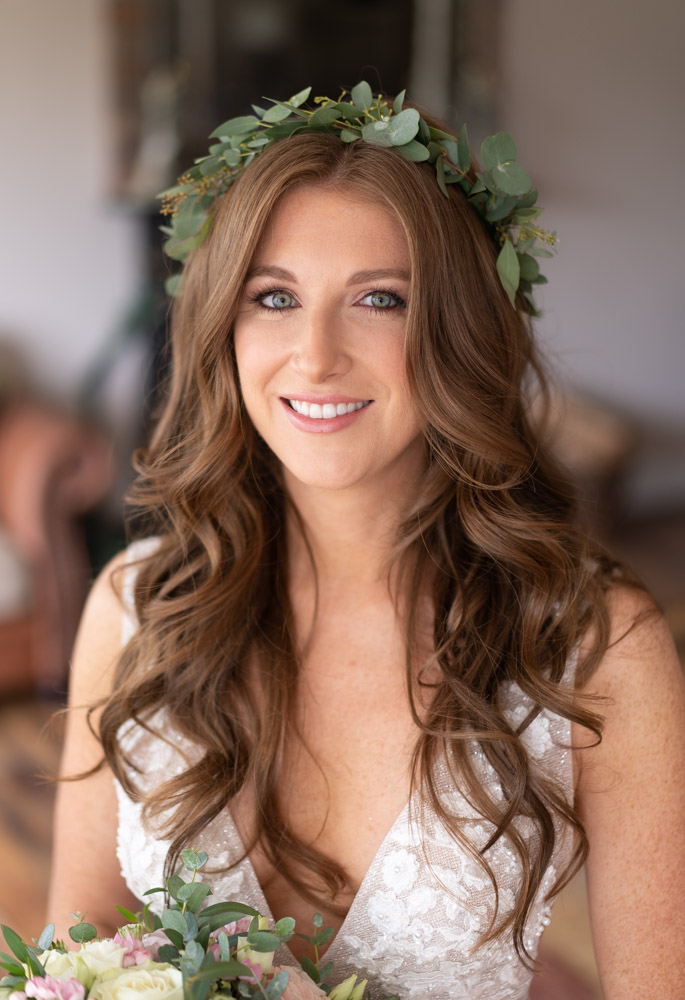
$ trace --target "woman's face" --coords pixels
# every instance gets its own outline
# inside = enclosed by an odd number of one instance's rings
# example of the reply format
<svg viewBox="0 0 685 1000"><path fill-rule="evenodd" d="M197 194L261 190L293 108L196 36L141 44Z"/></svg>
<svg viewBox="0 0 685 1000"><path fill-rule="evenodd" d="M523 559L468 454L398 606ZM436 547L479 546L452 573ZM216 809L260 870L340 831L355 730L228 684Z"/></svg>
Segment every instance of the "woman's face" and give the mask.
<svg viewBox="0 0 685 1000"><path fill-rule="evenodd" d="M285 475L314 488L339 490L370 483L388 488L418 474L423 464L423 443L404 368L403 351L410 272L409 248L399 222L383 207L353 194L305 185L286 194L279 203L251 264L235 326L235 349L243 400L255 427L283 465Z"/></svg>

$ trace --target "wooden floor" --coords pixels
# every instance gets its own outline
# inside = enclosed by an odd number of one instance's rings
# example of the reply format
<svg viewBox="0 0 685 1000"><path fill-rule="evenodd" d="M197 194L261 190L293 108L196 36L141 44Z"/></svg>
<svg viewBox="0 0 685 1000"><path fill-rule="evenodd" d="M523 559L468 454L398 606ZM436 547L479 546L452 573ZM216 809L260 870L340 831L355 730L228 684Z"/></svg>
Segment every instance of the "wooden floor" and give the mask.
<svg viewBox="0 0 685 1000"><path fill-rule="evenodd" d="M62 729L62 718L50 720L59 705L29 699L0 702L0 922L8 924L28 939L39 936L45 920L45 901L51 841L51 813L55 787L41 775L53 774L57 771ZM634 526L624 537L617 540L617 547L644 577L664 609L685 664L685 515L681 514L657 522ZM555 904L551 923L542 940L549 952L574 971L587 985L588 990L564 993L562 987L546 994L556 1000L574 997L601 997L592 947L582 872L562 894Z"/></svg>

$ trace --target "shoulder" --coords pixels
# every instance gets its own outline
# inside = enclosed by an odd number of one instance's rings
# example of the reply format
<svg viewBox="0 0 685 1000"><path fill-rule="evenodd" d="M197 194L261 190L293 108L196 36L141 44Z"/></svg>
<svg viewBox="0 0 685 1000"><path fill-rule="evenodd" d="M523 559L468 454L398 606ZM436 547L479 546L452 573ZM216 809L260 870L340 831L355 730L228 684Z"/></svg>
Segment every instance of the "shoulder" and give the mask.
<svg viewBox="0 0 685 1000"><path fill-rule="evenodd" d="M92 586L81 620L73 653L70 680L70 701L72 705L89 704L108 696L111 691L114 672L122 647L130 635L133 610L132 594L137 564L154 550L158 543L158 539L148 538L133 543L113 558L100 573Z"/></svg>

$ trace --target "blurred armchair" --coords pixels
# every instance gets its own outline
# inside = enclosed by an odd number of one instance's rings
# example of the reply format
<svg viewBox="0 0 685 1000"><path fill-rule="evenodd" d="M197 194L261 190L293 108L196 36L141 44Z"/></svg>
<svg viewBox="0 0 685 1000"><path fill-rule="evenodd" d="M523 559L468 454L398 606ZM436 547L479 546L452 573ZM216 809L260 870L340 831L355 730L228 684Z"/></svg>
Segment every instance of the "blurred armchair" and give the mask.
<svg viewBox="0 0 685 1000"><path fill-rule="evenodd" d="M6 569L0 582L0 592L5 591L5 612L0 601L0 695L36 690L49 695L65 690L68 660L89 582L90 569L79 517L103 498L111 479L110 445L103 434L79 420L33 400L14 400L0 407L0 531L3 536ZM16 578L11 579L13 565Z"/></svg>

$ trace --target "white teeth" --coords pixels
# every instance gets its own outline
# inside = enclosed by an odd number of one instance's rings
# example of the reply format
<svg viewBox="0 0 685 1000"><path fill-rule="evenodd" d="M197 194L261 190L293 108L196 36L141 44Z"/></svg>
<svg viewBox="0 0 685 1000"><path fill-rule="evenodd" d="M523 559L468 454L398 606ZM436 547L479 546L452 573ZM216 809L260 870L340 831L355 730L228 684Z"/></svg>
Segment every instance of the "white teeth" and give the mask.
<svg viewBox="0 0 685 1000"><path fill-rule="evenodd" d="M299 413L306 416L317 419L331 419L349 413L353 412L367 406L370 400L356 402L347 404L343 403L336 404L328 403L323 404L311 403L294 399L288 399L289 403L294 410Z"/></svg>

